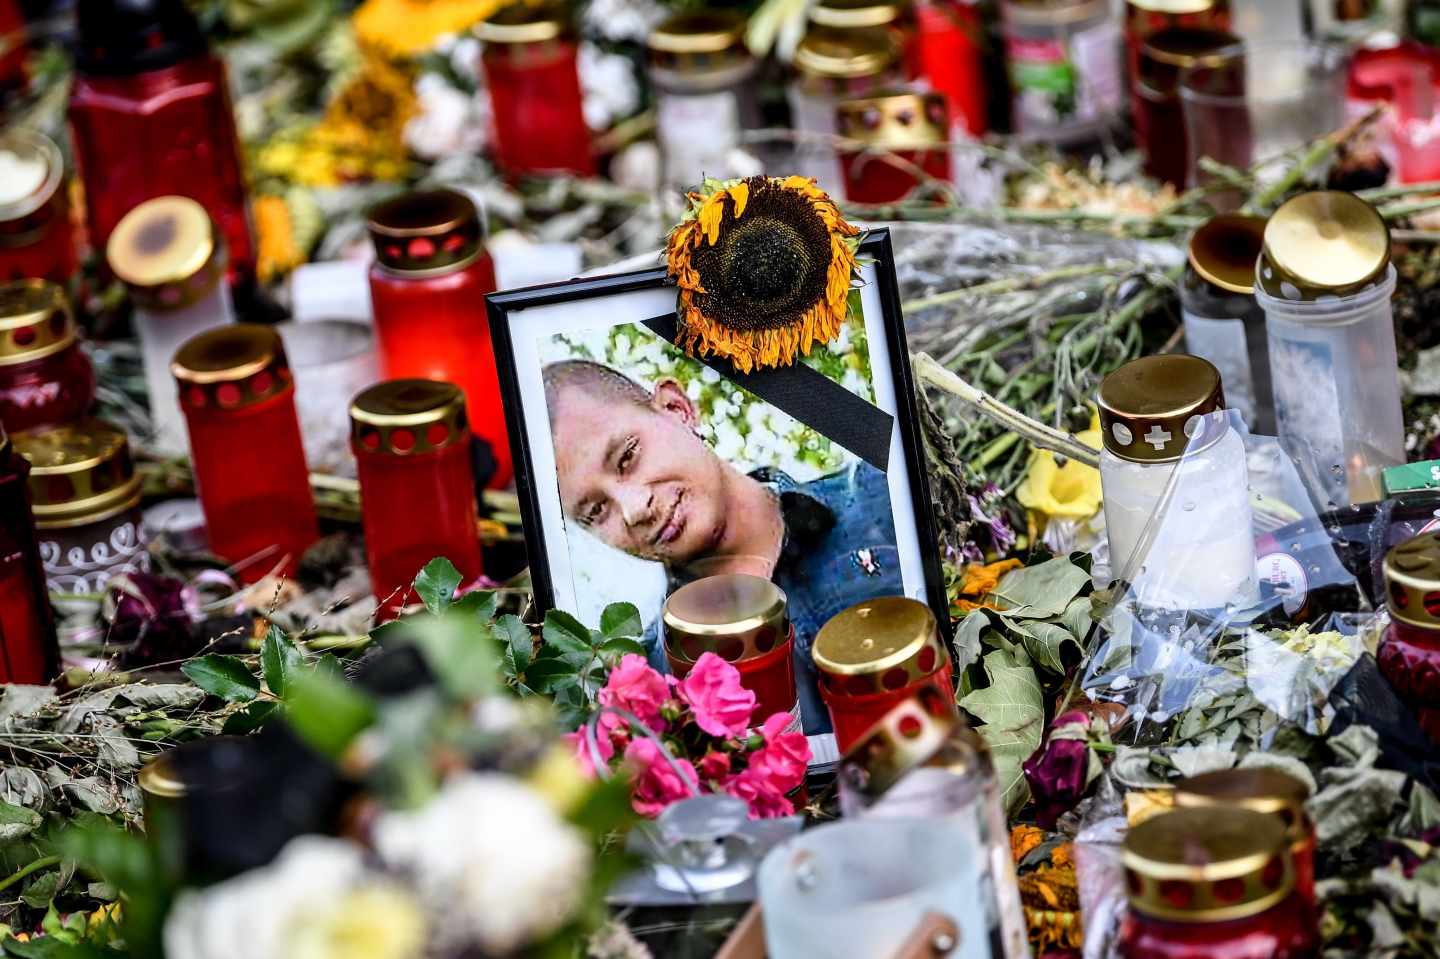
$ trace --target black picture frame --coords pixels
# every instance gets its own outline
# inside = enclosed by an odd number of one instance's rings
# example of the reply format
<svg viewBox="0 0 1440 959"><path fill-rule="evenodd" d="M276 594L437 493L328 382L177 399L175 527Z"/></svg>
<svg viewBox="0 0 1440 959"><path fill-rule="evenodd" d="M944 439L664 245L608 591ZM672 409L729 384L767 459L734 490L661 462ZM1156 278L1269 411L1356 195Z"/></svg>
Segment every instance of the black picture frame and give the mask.
<svg viewBox="0 0 1440 959"><path fill-rule="evenodd" d="M533 598L539 614L556 607L555 593L544 530L530 437L525 423L524 404L515 353L515 329L530 309L675 286L662 266L651 269L565 281L486 295L487 312L512 454L518 503L526 543ZM916 396L889 229L867 230L857 251L862 262L873 261L895 391L895 403L904 463L907 470L926 596L947 643L951 640L950 620Z"/></svg>

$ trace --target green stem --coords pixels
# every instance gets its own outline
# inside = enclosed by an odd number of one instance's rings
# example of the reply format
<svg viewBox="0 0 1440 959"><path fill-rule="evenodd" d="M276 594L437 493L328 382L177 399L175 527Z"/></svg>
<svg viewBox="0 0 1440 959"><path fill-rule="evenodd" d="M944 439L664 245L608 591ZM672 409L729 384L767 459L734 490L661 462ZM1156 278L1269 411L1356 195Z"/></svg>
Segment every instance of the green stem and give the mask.
<svg viewBox="0 0 1440 959"><path fill-rule="evenodd" d="M1056 281L1113 272L1127 272L1135 266L1130 263L1100 263L1064 267L1030 276L1014 277L986 282L972 286L944 292L901 303L902 312L915 311L977 296L1014 292L1044 286Z"/></svg>
<svg viewBox="0 0 1440 959"><path fill-rule="evenodd" d="M35 872L57 864L61 862L61 857L57 855L52 855L35 860L18 870L2 881L0 881L0 892Z"/></svg>
<svg viewBox="0 0 1440 959"><path fill-rule="evenodd" d="M1241 212L1254 214L1266 210L1287 193L1315 168L1328 159L1340 145L1377 120L1384 110L1378 106L1357 121L1311 145L1298 162L1273 184L1253 195L1242 208Z"/></svg>
<svg viewBox="0 0 1440 959"><path fill-rule="evenodd" d="M1432 197L1427 199L1405 203L1395 203L1379 207L1379 211L1383 217L1389 220L1401 218L1433 210L1440 209L1440 198Z"/></svg>
<svg viewBox="0 0 1440 959"><path fill-rule="evenodd" d="M1440 193L1440 181L1428 181L1424 182L1356 191L1357 196L1370 202L1394 198L1431 193Z"/></svg>

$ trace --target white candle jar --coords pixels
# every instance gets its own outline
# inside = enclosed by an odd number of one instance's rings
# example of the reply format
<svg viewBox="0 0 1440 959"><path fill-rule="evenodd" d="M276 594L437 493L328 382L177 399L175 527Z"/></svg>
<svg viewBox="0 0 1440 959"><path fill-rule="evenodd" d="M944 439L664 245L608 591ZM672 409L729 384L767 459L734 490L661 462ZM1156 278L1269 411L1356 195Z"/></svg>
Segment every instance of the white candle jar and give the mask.
<svg viewBox="0 0 1440 959"><path fill-rule="evenodd" d="M224 242L204 208L193 199L167 195L141 203L122 218L107 242L106 255L111 271L127 285L134 307L133 320L141 345L152 423L149 445L156 451L168 455L183 454L188 449L184 421L179 407L171 362L180 345L199 333L235 320L226 275L228 259Z"/></svg>
<svg viewBox="0 0 1440 959"><path fill-rule="evenodd" d="M1122 366L1103 380L1098 396L1104 446L1099 461L1111 565L1115 578L1131 584L1141 605L1159 609L1206 610L1247 606L1258 597L1245 446L1225 413L1221 378L1214 366L1201 358L1185 355L1143 357Z"/></svg>
<svg viewBox="0 0 1440 959"><path fill-rule="evenodd" d="M1276 409L1278 435L1319 508L1327 510L1381 498L1383 469L1405 463L1404 430L1391 305L1397 274L1390 262L1390 240L1386 224L1375 209L1350 193L1323 191L1296 196L1275 212L1267 226L1257 272L1256 298L1266 313L1269 357Z"/></svg>

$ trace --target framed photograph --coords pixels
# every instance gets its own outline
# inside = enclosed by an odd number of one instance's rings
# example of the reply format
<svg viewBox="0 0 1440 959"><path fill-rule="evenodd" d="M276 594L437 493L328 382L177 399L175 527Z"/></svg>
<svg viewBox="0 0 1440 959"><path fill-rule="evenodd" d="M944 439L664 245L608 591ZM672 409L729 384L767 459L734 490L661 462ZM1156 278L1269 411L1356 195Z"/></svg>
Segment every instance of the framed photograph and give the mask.
<svg viewBox="0 0 1440 959"><path fill-rule="evenodd" d="M624 600L637 605L652 640L665 596L682 583L717 572L750 572L771 577L787 593L792 621L804 648L829 617L868 597L902 594L928 603L945 630L949 621L888 230L867 233L858 251L863 264L842 335L791 366L740 374L725 360L701 361L676 346L676 290L661 268L493 294L486 299L510 435L535 599L540 609L560 608L593 625L606 605Z"/></svg>

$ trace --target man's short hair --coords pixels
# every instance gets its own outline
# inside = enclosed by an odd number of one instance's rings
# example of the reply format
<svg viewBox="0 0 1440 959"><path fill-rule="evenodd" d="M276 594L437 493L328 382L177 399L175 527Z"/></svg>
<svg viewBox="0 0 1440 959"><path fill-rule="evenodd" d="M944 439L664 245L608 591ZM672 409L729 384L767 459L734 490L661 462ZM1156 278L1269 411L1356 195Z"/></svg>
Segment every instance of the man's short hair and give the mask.
<svg viewBox="0 0 1440 959"><path fill-rule="evenodd" d="M587 396L606 402L623 401L646 406L651 400L651 392L626 375L606 365L588 360L565 360L545 365L542 370L548 412L553 424L559 395L566 388L582 390Z"/></svg>

